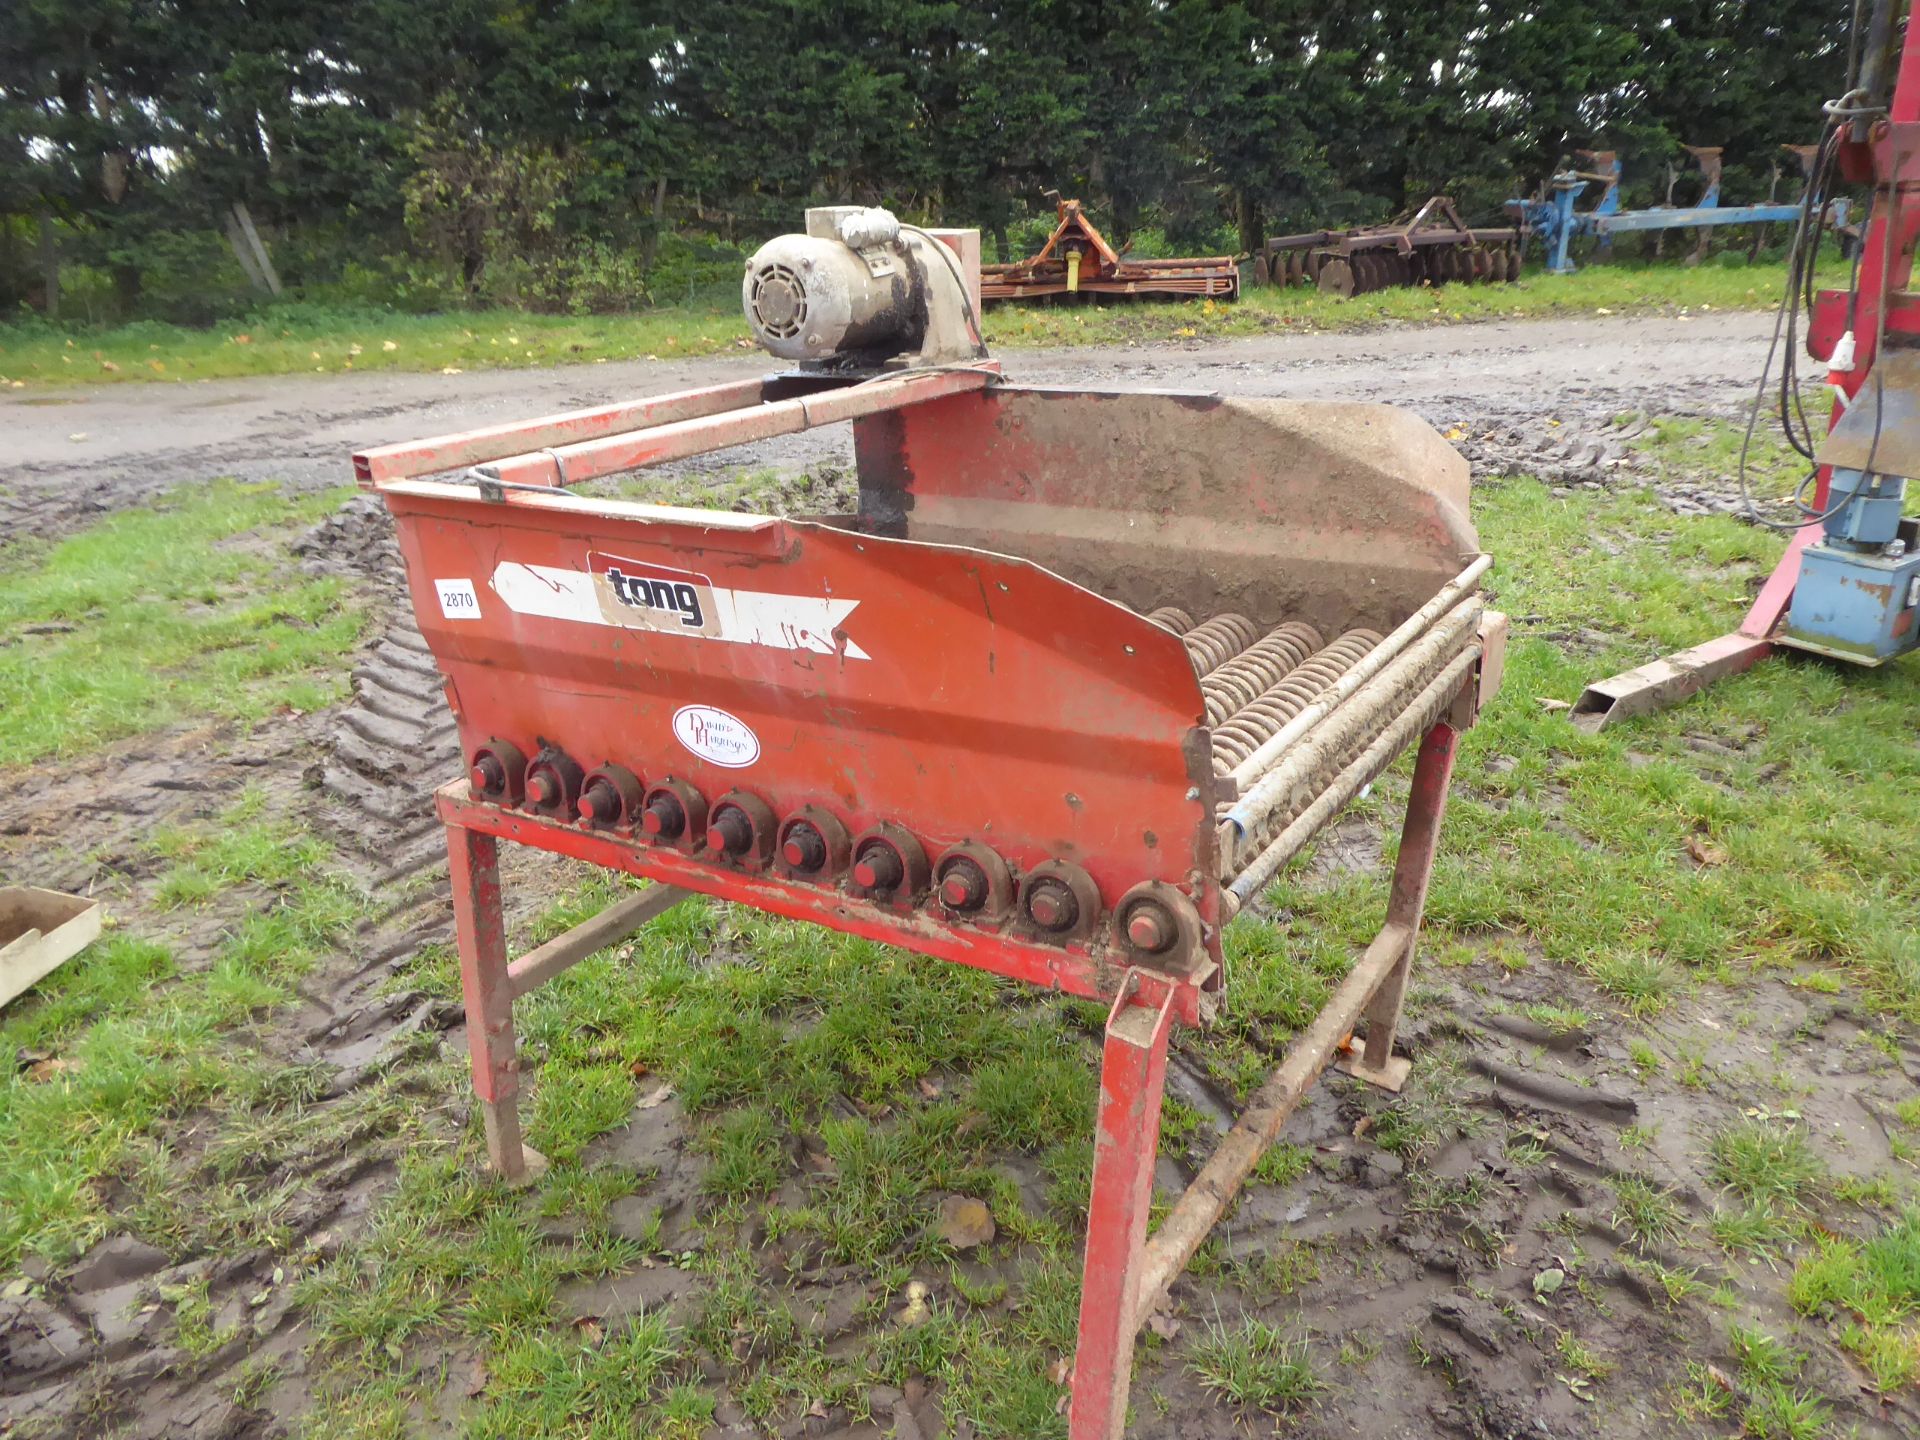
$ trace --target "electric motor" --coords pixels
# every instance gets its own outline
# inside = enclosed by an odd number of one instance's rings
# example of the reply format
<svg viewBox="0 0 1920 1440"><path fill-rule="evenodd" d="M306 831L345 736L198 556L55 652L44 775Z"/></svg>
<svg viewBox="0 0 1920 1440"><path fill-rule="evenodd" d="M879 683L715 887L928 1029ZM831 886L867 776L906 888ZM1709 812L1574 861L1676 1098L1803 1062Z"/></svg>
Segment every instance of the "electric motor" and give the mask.
<svg viewBox="0 0 1920 1440"><path fill-rule="evenodd" d="M920 232L904 233L900 222L887 210L858 207L827 207L808 210L806 233L779 236L763 245L748 262L743 280L743 308L756 343L781 359L820 365L874 363L909 354L921 364L973 357L976 347L964 319L967 302L952 256Z"/></svg>

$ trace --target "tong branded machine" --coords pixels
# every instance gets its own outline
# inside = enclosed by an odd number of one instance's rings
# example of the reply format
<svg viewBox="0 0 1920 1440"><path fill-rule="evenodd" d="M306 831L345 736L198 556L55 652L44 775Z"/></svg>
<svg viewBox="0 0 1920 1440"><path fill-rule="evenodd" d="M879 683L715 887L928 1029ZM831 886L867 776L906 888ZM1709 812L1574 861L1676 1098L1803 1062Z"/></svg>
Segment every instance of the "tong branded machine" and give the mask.
<svg viewBox="0 0 1920 1440"><path fill-rule="evenodd" d="M436 796L447 834L472 1064L492 1166L513 1178L538 1161L521 1144L513 999L696 892L1109 1004L1070 1428L1076 1440L1122 1434L1135 1335L1319 1073L1344 1048L1355 1075L1397 1089L1407 1070L1393 1043L1459 734L1498 686L1505 628L1479 593L1488 566L1468 519L1466 465L1423 421L1381 405L1226 400L1203 394L1009 385L979 339L975 236L915 230L881 210L821 210L749 261L742 298L756 338L795 366L785 373L361 453L353 463L394 514L419 623L440 665L470 770ZM1222 928L1350 801L1411 746L1419 753L1383 929L1150 1241L1145 1233L1172 1027L1206 1025L1222 1001ZM594 478L849 420L860 481L858 514L785 518L585 498L567 487ZM497 850L503 839L654 881L566 935L509 958Z"/></svg>

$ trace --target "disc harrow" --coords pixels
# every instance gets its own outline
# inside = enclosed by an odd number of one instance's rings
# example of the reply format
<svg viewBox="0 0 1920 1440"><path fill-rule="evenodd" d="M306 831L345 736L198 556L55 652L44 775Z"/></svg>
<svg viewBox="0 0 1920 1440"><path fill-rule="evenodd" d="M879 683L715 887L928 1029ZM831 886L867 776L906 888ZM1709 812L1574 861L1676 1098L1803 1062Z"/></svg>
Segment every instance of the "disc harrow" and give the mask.
<svg viewBox="0 0 1920 1440"><path fill-rule="evenodd" d="M1511 281L1520 278L1527 227L1472 228L1465 225L1448 197L1431 197L1407 223L1339 231L1324 230L1270 239L1253 260L1254 283L1280 286L1313 284L1322 292L1343 298L1388 288Z"/></svg>

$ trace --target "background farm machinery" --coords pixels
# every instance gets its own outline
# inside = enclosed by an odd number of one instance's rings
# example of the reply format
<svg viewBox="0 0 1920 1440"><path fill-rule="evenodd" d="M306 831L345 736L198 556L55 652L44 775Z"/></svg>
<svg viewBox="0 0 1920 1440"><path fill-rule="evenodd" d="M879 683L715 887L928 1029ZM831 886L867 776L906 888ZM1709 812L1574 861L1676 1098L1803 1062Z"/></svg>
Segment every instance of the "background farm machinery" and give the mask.
<svg viewBox="0 0 1920 1440"><path fill-rule="evenodd" d="M713 895L1108 1005L1071 1415L1073 1440L1114 1440L1124 1429L1134 1338L1325 1066L1344 1050L1352 1074L1397 1090L1410 1063L1394 1046L1459 734L1498 686L1506 627L1479 593L1488 566L1468 519L1465 462L1421 420L1388 407L1006 385L981 347L959 258L969 237L911 231L880 211L822 211L753 257L743 285L748 320L765 347L800 363L784 374L362 453L354 467L394 512L418 621L443 671L470 773L441 789L473 1070L492 1165L511 1178L535 1162L520 1140L513 1000L693 893ZM1148 1241L1168 1036L1212 1019L1225 983L1222 927L1347 804L1413 747L1418 753L1383 928ZM857 514L792 519L582 498L576 482L850 419L861 491ZM497 860L502 839L654 881L575 930L509 960Z"/></svg>
<svg viewBox="0 0 1920 1440"><path fill-rule="evenodd" d="M1088 219L1079 199L1057 199L1057 224L1038 253L1022 261L981 266L981 289L984 300L1029 299L1062 294L1154 295L1234 298L1239 290L1239 265L1233 256L1162 259L1123 258Z"/></svg>
<svg viewBox="0 0 1920 1440"><path fill-rule="evenodd" d="M1800 203L1721 207L1722 149L1685 147L1699 168L1704 187L1700 200L1688 207L1673 207L1670 202L1678 177L1669 173L1667 205L1632 211L1621 210L1619 159L1614 151L1579 151L1594 169L1557 172L1546 185L1544 198L1506 201L1507 225L1491 227L1468 226L1449 197L1432 196L1407 220L1384 225L1307 232L1270 239L1251 259L1254 284L1315 284L1322 292L1344 297L1392 287L1515 280L1520 276L1529 239L1540 242L1549 274L1573 273L1569 247L1575 239L1595 239L1603 255L1617 234L1653 233L1657 246L1667 230L1695 229L1700 232L1694 258L1705 255L1710 233L1719 226L1756 226L1756 248L1771 224L1791 225L1800 217ZM1829 204L1829 225L1847 239L1847 201L1834 197ZM1595 182L1604 188L1592 210L1576 211L1575 202ZM1784 146L1798 157L1803 175L1811 164L1813 147Z"/></svg>
<svg viewBox="0 0 1920 1440"><path fill-rule="evenodd" d="M1637 210L1622 210L1620 193L1621 163L1614 150L1577 152L1594 167L1589 171L1563 170L1550 177L1544 198L1508 200L1507 213L1542 243L1548 274L1567 274L1576 268L1568 253L1575 239L1595 239L1604 254L1616 235L1694 229L1700 231L1694 258L1705 255L1711 233L1718 227L1792 225L1800 218L1801 202L1721 206L1722 148L1687 146L1687 151L1698 166L1704 187L1700 199L1690 207L1658 206ZM1847 202L1842 196L1831 199L1831 226L1843 233L1847 224ZM1575 204L1590 185L1602 185L1601 197L1591 210L1576 211ZM1808 147L1782 147L1797 155L1804 175L1812 160ZM1667 191L1670 203L1676 178L1670 174Z"/></svg>
<svg viewBox="0 0 1920 1440"><path fill-rule="evenodd" d="M1525 230L1519 225L1474 229L1464 224L1450 198L1433 196L1406 222L1340 231L1324 230L1273 238L1253 258L1254 282L1280 285L1315 284L1324 293L1345 297L1390 287L1517 279L1521 273Z"/></svg>

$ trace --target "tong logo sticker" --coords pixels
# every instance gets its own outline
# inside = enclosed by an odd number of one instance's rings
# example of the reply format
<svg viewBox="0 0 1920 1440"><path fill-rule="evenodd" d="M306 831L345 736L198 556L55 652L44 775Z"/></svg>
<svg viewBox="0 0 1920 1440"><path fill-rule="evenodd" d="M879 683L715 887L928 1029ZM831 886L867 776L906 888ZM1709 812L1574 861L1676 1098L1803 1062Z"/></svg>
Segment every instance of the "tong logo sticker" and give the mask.
<svg viewBox="0 0 1920 1440"><path fill-rule="evenodd" d="M491 590L512 613L586 624L617 627L831 657L840 661L865 661L871 658L847 630L847 623L862 601L833 594L805 595L715 586L707 575L589 550L586 570L499 560L488 583Z"/></svg>
<svg viewBox="0 0 1920 1440"><path fill-rule="evenodd" d="M612 625L714 637L721 633L712 583L706 575L622 558L594 551L588 557L603 617Z"/></svg>

